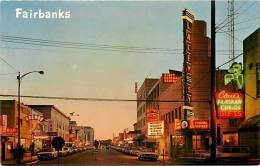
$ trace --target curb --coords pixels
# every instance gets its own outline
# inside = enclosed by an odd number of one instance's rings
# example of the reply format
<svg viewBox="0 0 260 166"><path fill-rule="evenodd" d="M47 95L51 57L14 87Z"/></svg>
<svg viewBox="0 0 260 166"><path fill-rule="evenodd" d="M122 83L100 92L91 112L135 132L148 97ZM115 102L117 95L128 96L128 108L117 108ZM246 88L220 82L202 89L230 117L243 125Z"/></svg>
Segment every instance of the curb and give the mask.
<svg viewBox="0 0 260 166"><path fill-rule="evenodd" d="M26 162L25 164L29 164L27 165L31 164L35 164L39 162L39 160L35 160L35 161Z"/></svg>

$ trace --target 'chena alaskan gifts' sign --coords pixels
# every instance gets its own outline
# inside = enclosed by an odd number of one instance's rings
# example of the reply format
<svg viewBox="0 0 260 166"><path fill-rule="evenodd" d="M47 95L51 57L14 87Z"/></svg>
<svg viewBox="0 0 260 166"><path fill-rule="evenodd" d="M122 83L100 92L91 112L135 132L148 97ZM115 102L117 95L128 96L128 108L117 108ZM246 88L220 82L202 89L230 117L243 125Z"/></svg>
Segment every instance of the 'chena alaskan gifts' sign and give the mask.
<svg viewBox="0 0 260 166"><path fill-rule="evenodd" d="M242 118L244 117L243 100L243 93L239 92L234 92L224 91L224 90L216 93L216 94L217 114L219 119L231 119Z"/></svg>

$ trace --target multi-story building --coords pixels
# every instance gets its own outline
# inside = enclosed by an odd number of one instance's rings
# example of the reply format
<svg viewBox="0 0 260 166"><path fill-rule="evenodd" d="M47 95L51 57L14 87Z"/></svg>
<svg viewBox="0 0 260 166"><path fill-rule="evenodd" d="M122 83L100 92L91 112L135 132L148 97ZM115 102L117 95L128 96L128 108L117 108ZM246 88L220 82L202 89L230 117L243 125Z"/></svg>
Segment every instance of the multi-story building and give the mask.
<svg viewBox="0 0 260 166"><path fill-rule="evenodd" d="M28 105L32 108L42 113L43 113L44 117L48 122L48 132L57 132L57 136L59 136L63 137L65 141L69 141L69 117L67 116L61 111L56 107L53 105Z"/></svg>
<svg viewBox="0 0 260 166"><path fill-rule="evenodd" d="M146 78L141 86L138 90L137 95L137 121L136 128L137 130L141 130L144 134L145 130L144 132L146 121L146 104L147 104L145 100L147 99L148 95L147 95L149 91L153 86L159 79L150 78Z"/></svg>
<svg viewBox="0 0 260 166"><path fill-rule="evenodd" d="M243 41L244 68L245 88L244 86L245 94L245 100L244 98L245 106L244 105L245 113L245 121L239 129L239 142L241 146L248 146L250 149L250 153L255 156L260 157L259 148L260 150L260 142L259 144L260 136L260 80L260 43L260 27L256 31L251 34Z"/></svg>
<svg viewBox="0 0 260 166"><path fill-rule="evenodd" d="M12 150L17 146L18 140L18 102L14 100L1 100L0 102L1 124L0 135L1 133L1 157L2 161L13 158ZM20 106L20 121L21 125L20 132L20 138L21 144L24 148L28 150L28 149L31 144L33 139L32 134L32 128L31 128L33 125L29 119L28 121L28 116L32 114L33 110L29 107L21 103Z"/></svg>
<svg viewBox="0 0 260 166"><path fill-rule="evenodd" d="M85 140L86 144L91 145L93 146L94 144L94 129L92 127L88 126L86 126L85 128L84 126Z"/></svg>

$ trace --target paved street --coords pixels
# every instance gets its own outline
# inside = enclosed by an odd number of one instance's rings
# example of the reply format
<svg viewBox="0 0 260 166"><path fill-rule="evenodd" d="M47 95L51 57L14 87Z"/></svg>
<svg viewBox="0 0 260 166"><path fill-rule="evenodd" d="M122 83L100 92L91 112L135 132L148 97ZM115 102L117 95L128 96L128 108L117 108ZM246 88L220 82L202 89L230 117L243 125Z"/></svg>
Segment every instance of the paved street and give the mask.
<svg viewBox="0 0 260 166"><path fill-rule="evenodd" d="M94 151L86 151L75 154L61 158L60 159L60 165L162 165L166 164L166 163L159 161L156 162L152 161L139 161L136 156L131 156L123 154L114 150L109 149L111 150L101 149L103 150L99 150L96 154ZM39 164L44 165L57 165L59 160L55 159L57 160L40 161Z"/></svg>

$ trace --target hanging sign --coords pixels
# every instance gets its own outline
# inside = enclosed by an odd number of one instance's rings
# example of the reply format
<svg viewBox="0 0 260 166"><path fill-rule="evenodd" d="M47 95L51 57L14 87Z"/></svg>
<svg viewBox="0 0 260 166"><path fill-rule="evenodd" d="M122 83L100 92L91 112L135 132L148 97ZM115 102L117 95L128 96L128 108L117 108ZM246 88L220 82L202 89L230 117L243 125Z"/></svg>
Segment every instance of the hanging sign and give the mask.
<svg viewBox="0 0 260 166"><path fill-rule="evenodd" d="M146 117L147 121L146 119L147 122L159 121L160 120L159 111L158 109L147 109L146 112Z"/></svg>
<svg viewBox="0 0 260 166"><path fill-rule="evenodd" d="M224 91L225 90L216 93L217 115L220 120L221 119L231 119L242 118L244 117L243 100L244 95L240 92L232 92Z"/></svg>
<svg viewBox="0 0 260 166"><path fill-rule="evenodd" d="M164 123L163 121L160 121L156 122L149 122L148 125L148 136L162 136L164 133Z"/></svg>

